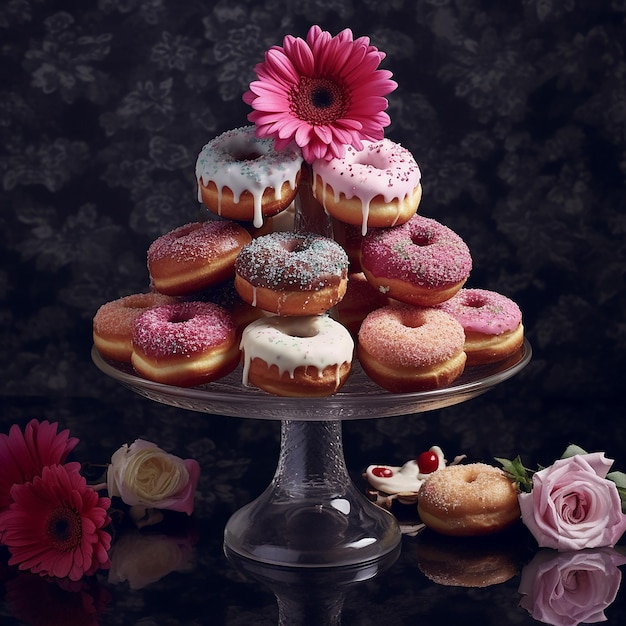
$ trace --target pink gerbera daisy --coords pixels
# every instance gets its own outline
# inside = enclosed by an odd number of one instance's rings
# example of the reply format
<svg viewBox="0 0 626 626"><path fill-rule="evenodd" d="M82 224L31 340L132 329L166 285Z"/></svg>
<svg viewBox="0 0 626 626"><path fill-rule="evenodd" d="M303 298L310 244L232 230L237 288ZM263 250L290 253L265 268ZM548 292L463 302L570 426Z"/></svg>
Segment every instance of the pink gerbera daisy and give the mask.
<svg viewBox="0 0 626 626"><path fill-rule="evenodd" d="M58 423L51 424L47 421L39 422L33 418L26 426L23 433L16 424L12 425L8 435L0 433L0 512L7 508L12 502L10 494L11 489L14 484L22 484L33 480L34 476L40 476L44 467L57 464L63 464L69 454L79 442L78 438L70 437L68 429L57 433ZM69 465L78 468L80 464L76 463Z"/></svg>
<svg viewBox="0 0 626 626"><path fill-rule="evenodd" d="M352 145L358 150L362 150L362 140L376 141L383 138L383 128L389 125L390 119L385 110L389 106L385 96L397 87L388 70L377 69L385 54L370 44L368 36L353 40L352 30L346 29L334 37L317 26L312 26L305 41L289 35L284 38L283 47L273 46L265 53L265 61L254 68L259 80L252 82L242 99L255 110L248 115L248 120L256 124L258 137L272 137L278 150L283 149L293 141L302 149L304 159L310 164L317 159L329 159L343 156L346 145Z"/></svg>
<svg viewBox="0 0 626 626"><path fill-rule="evenodd" d="M11 554L9 565L18 565L20 569L60 578L79 579L109 565L107 552L110 547L111 537L103 528L111 521L107 513L111 500L98 495L78 472L61 465L54 465L43 469L41 477L35 477L32 482L14 486L11 491L13 501L9 509L0 519L0 533Z"/></svg>

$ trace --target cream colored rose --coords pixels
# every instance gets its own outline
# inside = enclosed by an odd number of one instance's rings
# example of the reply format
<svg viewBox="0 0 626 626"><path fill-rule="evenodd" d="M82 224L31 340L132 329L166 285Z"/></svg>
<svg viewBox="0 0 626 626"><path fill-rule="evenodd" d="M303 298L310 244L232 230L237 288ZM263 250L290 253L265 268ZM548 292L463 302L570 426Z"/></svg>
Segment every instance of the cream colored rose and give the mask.
<svg viewBox="0 0 626 626"><path fill-rule="evenodd" d="M110 497L120 497L126 505L186 512L189 516L193 512L194 498L200 471L198 463L191 459L185 460L164 451L153 443L139 439L129 446L125 444L114 453L107 471L107 489Z"/></svg>

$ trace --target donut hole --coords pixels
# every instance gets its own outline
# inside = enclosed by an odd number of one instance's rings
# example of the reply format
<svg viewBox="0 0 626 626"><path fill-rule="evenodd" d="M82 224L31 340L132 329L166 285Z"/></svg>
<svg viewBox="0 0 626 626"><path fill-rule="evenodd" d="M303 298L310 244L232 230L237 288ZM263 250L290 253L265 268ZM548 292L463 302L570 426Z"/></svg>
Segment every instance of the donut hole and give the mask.
<svg viewBox="0 0 626 626"><path fill-rule="evenodd" d="M302 328L304 329L291 331L286 335L292 338L298 338L302 339L315 337L319 333L313 329Z"/></svg>
<svg viewBox="0 0 626 626"><path fill-rule="evenodd" d="M432 244L432 237L428 233L422 232L418 232L411 235L411 240L413 244L420 247L424 247Z"/></svg>
<svg viewBox="0 0 626 626"><path fill-rule="evenodd" d="M358 158L356 159L355 163L362 165L371 167L375 169L381 170L385 170L389 168L389 162L387 158L378 152L368 152L370 153L363 154Z"/></svg>
<svg viewBox="0 0 626 626"><path fill-rule="evenodd" d="M252 146L248 150L242 149L239 151L233 153L232 156L236 161L244 162L245 161L253 161L260 158L264 156L262 152L255 150Z"/></svg>
<svg viewBox="0 0 626 626"><path fill-rule="evenodd" d="M299 253L304 252L308 250L309 246L305 241L298 239L291 239L293 240L288 240L283 243L283 248L289 253L295 254Z"/></svg>
<svg viewBox="0 0 626 626"><path fill-rule="evenodd" d="M175 314L169 319L169 323L175 324L184 323L189 321L195 316L192 314L184 311L180 311Z"/></svg>
<svg viewBox="0 0 626 626"><path fill-rule="evenodd" d="M469 295L465 300L464 305L471 308L482 308L487 304L487 300L482 296L477 294Z"/></svg>

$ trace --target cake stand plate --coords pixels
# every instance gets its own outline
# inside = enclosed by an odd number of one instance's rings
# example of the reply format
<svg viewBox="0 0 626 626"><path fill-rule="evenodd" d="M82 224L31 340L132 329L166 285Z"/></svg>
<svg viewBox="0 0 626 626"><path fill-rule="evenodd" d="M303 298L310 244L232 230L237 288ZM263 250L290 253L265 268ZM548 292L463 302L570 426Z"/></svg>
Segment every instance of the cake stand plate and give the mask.
<svg viewBox="0 0 626 626"><path fill-rule="evenodd" d="M368 378L355 361L349 380L339 393L327 398L280 398L241 384L241 369L237 370L227 377L202 387L186 388L165 385L140 378L130 366L104 359L94 346L91 357L100 370L133 391L151 400L185 409L217 415L281 420L281 443L276 472L268 488L255 500L234 513L226 525L224 543L227 551L253 561L280 567L321 568L363 565L386 557L398 548L401 534L397 521L390 513L368 501L352 482L345 464L342 442L341 421L414 414L450 406L478 396L521 371L531 359L532 349L526 340L519 352L506 361L493 365L470 368L450 387L426 392L395 394L386 392Z"/></svg>

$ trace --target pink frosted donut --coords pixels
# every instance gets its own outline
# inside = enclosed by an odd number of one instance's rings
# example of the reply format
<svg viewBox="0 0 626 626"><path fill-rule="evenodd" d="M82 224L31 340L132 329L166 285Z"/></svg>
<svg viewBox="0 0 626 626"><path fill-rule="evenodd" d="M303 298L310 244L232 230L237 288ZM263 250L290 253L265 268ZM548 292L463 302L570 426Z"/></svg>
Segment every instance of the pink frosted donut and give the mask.
<svg viewBox="0 0 626 626"><path fill-rule="evenodd" d="M247 126L228 131L214 138L204 146L197 159L196 172L199 199L211 212L229 219L252 222L257 229L263 225L264 217L275 215L288 207L294 199L297 192L303 159L299 151L289 148L277 152L272 139L255 137L255 126Z"/></svg>
<svg viewBox="0 0 626 626"><path fill-rule="evenodd" d="M415 214L420 202L422 193L420 169L411 153L407 149L387 139L375 142L364 141L363 150L358 151L349 145L343 158L315 161L312 166L314 177L313 191L315 196L329 214L345 223L360 226L364 235L369 227L388 227L405 222Z"/></svg>
<svg viewBox="0 0 626 626"><path fill-rule="evenodd" d="M96 347L103 356L117 361L130 363L132 351L132 336L134 323L138 316L148 309L156 306L175 303L178 299L163 294L155 293L140 293L126 296L103 304L97 311L93 319L93 340Z"/></svg>
<svg viewBox="0 0 626 626"><path fill-rule="evenodd" d="M465 333L465 351L467 355L467 365L478 365L501 361L516 353L523 343L524 331L522 323L522 314L517 304L508 298L496 292L482 289L462 289L454 296L437 307L450 314L463 326Z"/></svg>
<svg viewBox="0 0 626 626"><path fill-rule="evenodd" d="M181 226L158 238L150 246L147 253L147 261L150 277L155 289L162 293L175 296L189 295L233 277L235 261L242 247L251 241L252 237L246 229L230 221L208 220L209 221L191 223Z"/></svg>
<svg viewBox="0 0 626 626"><path fill-rule="evenodd" d="M388 229L373 229L363 238L361 246L361 260L362 270L370 283L391 298L410 304L422 306L433 306L447 300L460 290L466 281L472 268L472 261L469 248L458 234L435 220L416 215L404 224Z"/></svg>
<svg viewBox="0 0 626 626"><path fill-rule="evenodd" d="M183 302L152 308L141 314L135 321L133 332L133 352L131 358L132 365L141 376L161 383L186 387L201 385L225 376L237 366L240 355L235 323L226 310L216 304L204 302Z"/></svg>
<svg viewBox="0 0 626 626"><path fill-rule="evenodd" d="M399 303L377 309L369 314L362 323L358 334L357 355L364 370L372 380L389 391L398 392L426 391L447 386L460 376L464 369L466 356L463 350L464 342L463 328L452 316L438 309L417 307Z"/></svg>

